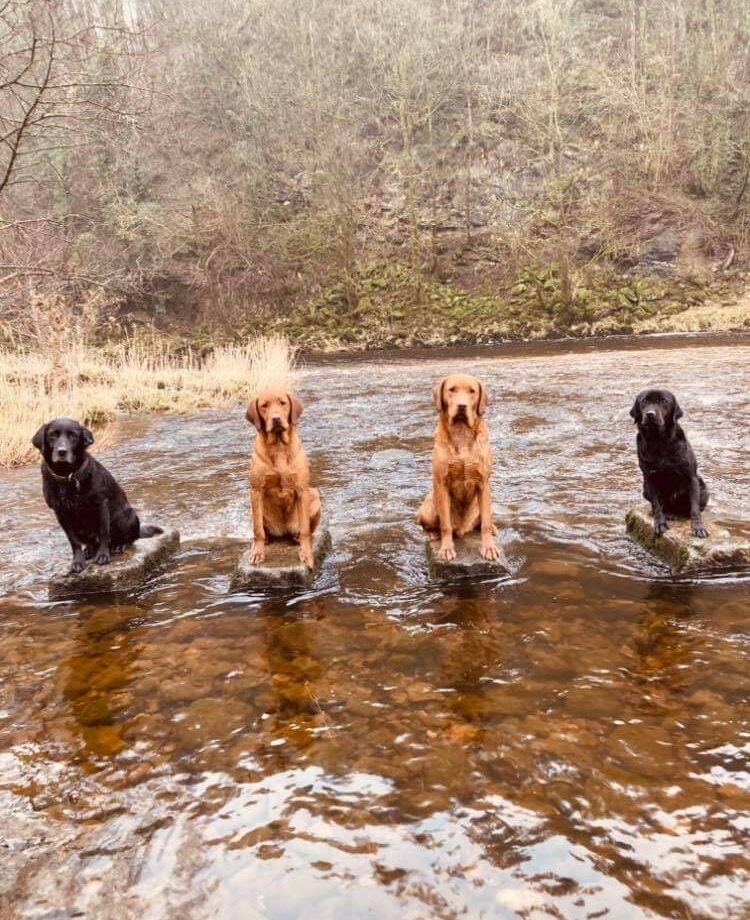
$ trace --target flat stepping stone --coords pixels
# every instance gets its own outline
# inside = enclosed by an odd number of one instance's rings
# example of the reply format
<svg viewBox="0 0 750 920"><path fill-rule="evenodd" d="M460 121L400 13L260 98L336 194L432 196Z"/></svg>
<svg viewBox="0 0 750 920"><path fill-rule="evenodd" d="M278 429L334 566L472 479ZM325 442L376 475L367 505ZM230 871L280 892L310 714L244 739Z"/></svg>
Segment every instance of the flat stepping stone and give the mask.
<svg viewBox="0 0 750 920"><path fill-rule="evenodd" d="M654 534L653 519L648 510L640 507L633 507L627 513L625 521L628 535L650 553L669 567L673 574L716 571L723 569L750 566L750 540L743 539L735 540L725 528L718 525L710 513L702 515L710 537L701 539L692 535L690 519L668 520L669 528L660 538Z"/></svg>
<svg viewBox="0 0 750 920"><path fill-rule="evenodd" d="M445 561L439 558L438 554L440 541L426 540L426 551L430 575L435 578L451 578L461 576L481 577L492 576L498 576L510 574L510 565L501 547L501 558L497 560L486 560L480 555L481 543L481 536L479 532L473 532L461 538L454 538L454 545L457 557L451 561Z"/></svg>
<svg viewBox="0 0 750 920"><path fill-rule="evenodd" d="M250 560L252 547L243 552L231 580L231 590L244 590L260 588L278 588L305 587L313 582L325 558L331 550L332 544L330 532L326 528L318 527L313 536L313 548L314 568L310 569L299 561L299 545L286 540L273 540L266 543L266 561L261 565L255 565Z"/></svg>
<svg viewBox="0 0 750 920"><path fill-rule="evenodd" d="M180 537L178 530L168 530L162 534L140 539L125 549L121 556L113 556L109 564L101 566L92 561L88 561L85 569L79 574L63 574L55 576L49 581L49 597L54 600L69 599L92 594L127 591L139 587L154 570L162 565L179 549Z"/></svg>

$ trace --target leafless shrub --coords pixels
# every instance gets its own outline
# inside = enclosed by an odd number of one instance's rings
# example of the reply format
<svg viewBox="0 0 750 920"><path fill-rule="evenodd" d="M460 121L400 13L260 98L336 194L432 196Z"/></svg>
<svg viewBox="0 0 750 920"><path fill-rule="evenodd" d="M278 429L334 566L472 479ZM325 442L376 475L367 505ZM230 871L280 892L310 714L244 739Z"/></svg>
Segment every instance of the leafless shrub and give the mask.
<svg viewBox="0 0 750 920"><path fill-rule="evenodd" d="M730 249L741 266L750 247L750 24L745 0L529 0L524 1L332 0L130 0L0 0L0 320L22 312L33 285L74 304L96 290L109 313L144 311L160 320L238 326L248 314L263 315L335 288L349 308L358 303L363 266L394 259L409 265L416 282L423 274L513 277L530 265L553 267L571 304L575 304L574 274L592 261L617 267L636 265L649 231L644 216L656 212L679 233L699 242L708 264L723 264Z"/></svg>

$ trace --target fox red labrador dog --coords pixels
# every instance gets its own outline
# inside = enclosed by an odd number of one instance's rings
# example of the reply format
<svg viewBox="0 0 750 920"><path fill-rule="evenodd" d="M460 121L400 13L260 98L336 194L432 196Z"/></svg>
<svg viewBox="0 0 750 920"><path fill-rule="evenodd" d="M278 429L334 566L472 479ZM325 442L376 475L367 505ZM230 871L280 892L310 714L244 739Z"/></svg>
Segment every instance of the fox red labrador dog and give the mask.
<svg viewBox="0 0 750 920"><path fill-rule="evenodd" d="M434 389L434 401L439 414L433 453L433 489L426 497L418 513L418 522L433 540L440 540L439 557L446 561L455 559L454 537L461 537L474 530L481 530L481 557L490 560L501 559L501 553L495 541L495 528L493 524L490 480L493 462L488 428L484 420L488 399L486 387L475 377L464 374L454 374L444 378Z"/></svg>
<svg viewBox="0 0 750 920"><path fill-rule="evenodd" d="M265 391L249 402L246 417L258 431L250 467L251 501L254 539L250 561L257 566L266 560L266 542L272 539L288 539L299 543L299 558L304 565L313 568L312 537L320 521L322 506L319 491L311 487L309 465L296 428L304 410L300 399L291 393L276 391Z"/></svg>

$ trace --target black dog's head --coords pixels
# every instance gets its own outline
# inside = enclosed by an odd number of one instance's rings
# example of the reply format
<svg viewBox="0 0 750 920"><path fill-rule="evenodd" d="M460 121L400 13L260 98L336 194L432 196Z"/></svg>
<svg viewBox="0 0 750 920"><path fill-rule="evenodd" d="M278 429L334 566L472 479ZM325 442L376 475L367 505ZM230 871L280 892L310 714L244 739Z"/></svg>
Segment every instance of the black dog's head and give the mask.
<svg viewBox="0 0 750 920"><path fill-rule="evenodd" d="M667 389L654 389L642 390L636 398L630 413L640 431L647 435L659 433L671 430L678 419L682 417L683 413L674 394Z"/></svg>
<svg viewBox="0 0 750 920"><path fill-rule="evenodd" d="M90 430L76 421L66 418L58 418L40 427L32 439L32 443L43 455L47 463L58 471L67 473L78 468L84 460L86 449L94 442L94 438Z"/></svg>

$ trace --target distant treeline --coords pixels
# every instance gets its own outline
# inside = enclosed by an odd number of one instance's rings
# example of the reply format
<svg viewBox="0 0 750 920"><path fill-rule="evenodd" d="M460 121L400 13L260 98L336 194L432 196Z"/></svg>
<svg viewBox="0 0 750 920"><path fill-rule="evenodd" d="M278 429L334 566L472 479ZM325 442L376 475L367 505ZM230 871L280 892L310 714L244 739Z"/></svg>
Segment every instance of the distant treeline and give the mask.
<svg viewBox="0 0 750 920"><path fill-rule="evenodd" d="M225 0L6 0L0 7L0 321L6 334L27 335L51 301L116 324L126 314L168 323L237 328L249 319L321 301L351 311L379 266L397 263L414 278L415 297L436 278L462 290L486 290L538 272L556 279L560 301L570 309L587 271L646 273L655 269L698 278L747 261L750 247L750 4L743 0Z"/></svg>

